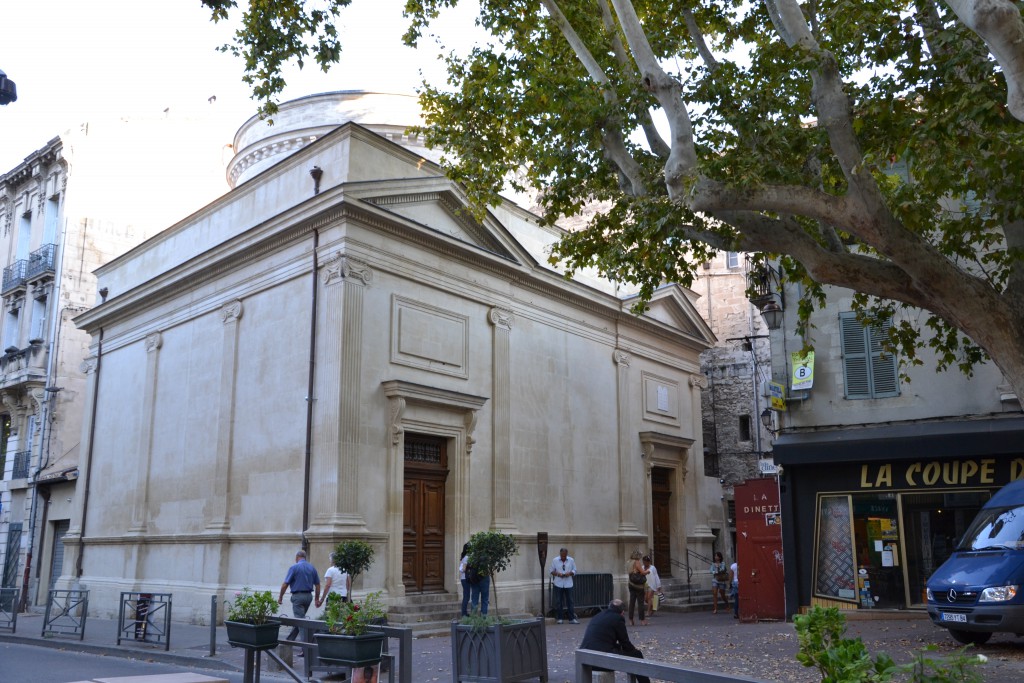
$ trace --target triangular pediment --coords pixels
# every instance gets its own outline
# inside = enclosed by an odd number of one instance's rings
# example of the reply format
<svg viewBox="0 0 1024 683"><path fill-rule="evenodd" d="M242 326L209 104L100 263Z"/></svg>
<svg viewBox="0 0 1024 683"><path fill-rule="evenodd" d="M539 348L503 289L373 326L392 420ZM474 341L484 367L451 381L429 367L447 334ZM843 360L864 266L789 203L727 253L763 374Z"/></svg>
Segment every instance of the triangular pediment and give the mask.
<svg viewBox="0 0 1024 683"><path fill-rule="evenodd" d="M437 233L518 263L531 262L531 258L492 215L488 214L483 221L477 220L469 210L465 198L456 190L451 182L443 178L388 181L371 187L349 192L350 196L357 197L362 201Z"/></svg>
<svg viewBox="0 0 1024 683"><path fill-rule="evenodd" d="M648 304L648 308L644 315L669 326L689 336L704 340L709 344L713 344L716 340L713 332L696 310L695 302L698 297L693 291L678 285L666 285L656 291Z"/></svg>

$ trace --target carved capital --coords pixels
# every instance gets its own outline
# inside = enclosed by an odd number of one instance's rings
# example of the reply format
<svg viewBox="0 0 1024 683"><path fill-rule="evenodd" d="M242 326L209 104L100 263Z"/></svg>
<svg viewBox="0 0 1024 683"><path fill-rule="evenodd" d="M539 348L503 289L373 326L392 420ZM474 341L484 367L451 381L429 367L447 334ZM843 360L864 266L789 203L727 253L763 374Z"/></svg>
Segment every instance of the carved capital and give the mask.
<svg viewBox="0 0 1024 683"><path fill-rule="evenodd" d="M242 317L243 309L242 301L236 299L223 305L220 310L222 322L226 324L236 322Z"/></svg>
<svg viewBox="0 0 1024 683"><path fill-rule="evenodd" d="M145 338L145 348L148 353L152 353L158 350L162 347L162 335L160 332L156 332L149 335Z"/></svg>
<svg viewBox="0 0 1024 683"><path fill-rule="evenodd" d="M342 276L346 279L356 279L362 282L363 285L369 285L373 278L373 272L366 263L346 256L341 258Z"/></svg>
<svg viewBox="0 0 1024 683"><path fill-rule="evenodd" d="M488 314L488 319L490 323L496 327L510 331L514 321L514 316L511 311L497 307L492 307Z"/></svg>
<svg viewBox="0 0 1024 683"><path fill-rule="evenodd" d="M6 391L5 391L0 393L0 400L11 414L12 415L22 414L25 410L25 406L21 401L21 395Z"/></svg>
<svg viewBox="0 0 1024 683"><path fill-rule="evenodd" d="M336 251L325 258L322 263L321 268L321 280L324 285L340 282L343 278L342 269L342 252Z"/></svg>
<svg viewBox="0 0 1024 683"><path fill-rule="evenodd" d="M620 366L626 367L630 367L631 358L630 354L621 350L617 349L613 351L613 359L616 364Z"/></svg>
<svg viewBox="0 0 1024 683"><path fill-rule="evenodd" d="M704 389L708 388L709 384L708 380L706 376L702 374L692 374L689 378L689 383L691 387L699 387L700 389Z"/></svg>
<svg viewBox="0 0 1024 683"><path fill-rule="evenodd" d="M80 366L82 372L87 375L94 373L98 365L98 358L94 355L83 360Z"/></svg>

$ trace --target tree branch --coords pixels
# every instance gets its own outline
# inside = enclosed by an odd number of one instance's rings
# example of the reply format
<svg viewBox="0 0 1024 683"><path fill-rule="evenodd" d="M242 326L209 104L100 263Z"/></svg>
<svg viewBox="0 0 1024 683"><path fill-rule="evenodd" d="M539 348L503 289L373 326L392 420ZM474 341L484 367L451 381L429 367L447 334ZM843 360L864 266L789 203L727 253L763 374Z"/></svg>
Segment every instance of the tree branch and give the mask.
<svg viewBox="0 0 1024 683"><path fill-rule="evenodd" d="M691 10L687 7L682 7L681 11L688 30L693 39L698 51L708 68L712 73L719 68L720 65L707 45L703 34L695 19Z"/></svg>
<svg viewBox="0 0 1024 683"><path fill-rule="evenodd" d="M612 45L613 52L617 61L624 71L633 69L629 56L622 42L607 0L599 0L603 24ZM670 155L670 149L655 126L648 110L641 125L651 151L660 158L665 159Z"/></svg>
<svg viewBox="0 0 1024 683"><path fill-rule="evenodd" d="M617 104L617 99L614 90L606 74L561 10L555 0L541 0L552 19L591 78L601 86L603 97L608 104ZM603 138L607 155L625 178L633 196L642 196L648 194L640 166L629 153L622 135L621 127L614 120L604 127Z"/></svg>
<svg viewBox="0 0 1024 683"><path fill-rule="evenodd" d="M680 84L662 69L655 56L630 0L611 0L628 45L642 75L645 85L655 96L666 114L670 128L670 154L664 165L665 180L670 198L679 202L684 198L686 179L697 172L697 160L692 123L685 105Z"/></svg>
<svg viewBox="0 0 1024 683"><path fill-rule="evenodd" d="M1018 4L1010 0L947 0L950 7L964 24L982 38L1002 68L1007 85L1007 108L1015 118L1024 122L1024 24Z"/></svg>

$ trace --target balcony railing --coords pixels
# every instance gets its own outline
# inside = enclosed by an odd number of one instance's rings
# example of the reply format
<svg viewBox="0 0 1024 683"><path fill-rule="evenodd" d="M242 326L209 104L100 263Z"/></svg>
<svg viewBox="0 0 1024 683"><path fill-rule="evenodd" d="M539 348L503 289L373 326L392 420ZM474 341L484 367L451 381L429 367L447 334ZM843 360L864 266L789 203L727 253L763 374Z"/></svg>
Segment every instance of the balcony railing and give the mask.
<svg viewBox="0 0 1024 683"><path fill-rule="evenodd" d="M21 259L16 261L4 269L3 273L2 290L0 293L5 294L21 286L25 285L27 277L28 260Z"/></svg>
<svg viewBox="0 0 1024 683"><path fill-rule="evenodd" d="M55 269L55 264L56 244L46 244L41 247L29 255L26 275L26 279L32 279L47 273L53 273Z"/></svg>
<svg viewBox="0 0 1024 683"><path fill-rule="evenodd" d="M29 467L31 452L29 451L19 451L14 454L14 462L12 474L12 479L28 479Z"/></svg>

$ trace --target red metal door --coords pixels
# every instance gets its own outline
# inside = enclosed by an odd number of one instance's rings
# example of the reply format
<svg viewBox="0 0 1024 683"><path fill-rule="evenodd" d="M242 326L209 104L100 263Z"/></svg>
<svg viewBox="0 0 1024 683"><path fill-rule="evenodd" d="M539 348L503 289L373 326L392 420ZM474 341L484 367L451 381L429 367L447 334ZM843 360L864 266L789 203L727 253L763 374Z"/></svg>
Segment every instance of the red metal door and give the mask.
<svg viewBox="0 0 1024 683"><path fill-rule="evenodd" d="M740 619L744 621L781 620L785 619L784 579L781 528L782 519L780 510L778 484L774 478L750 480L735 487L735 503L737 526L737 555L740 601Z"/></svg>

